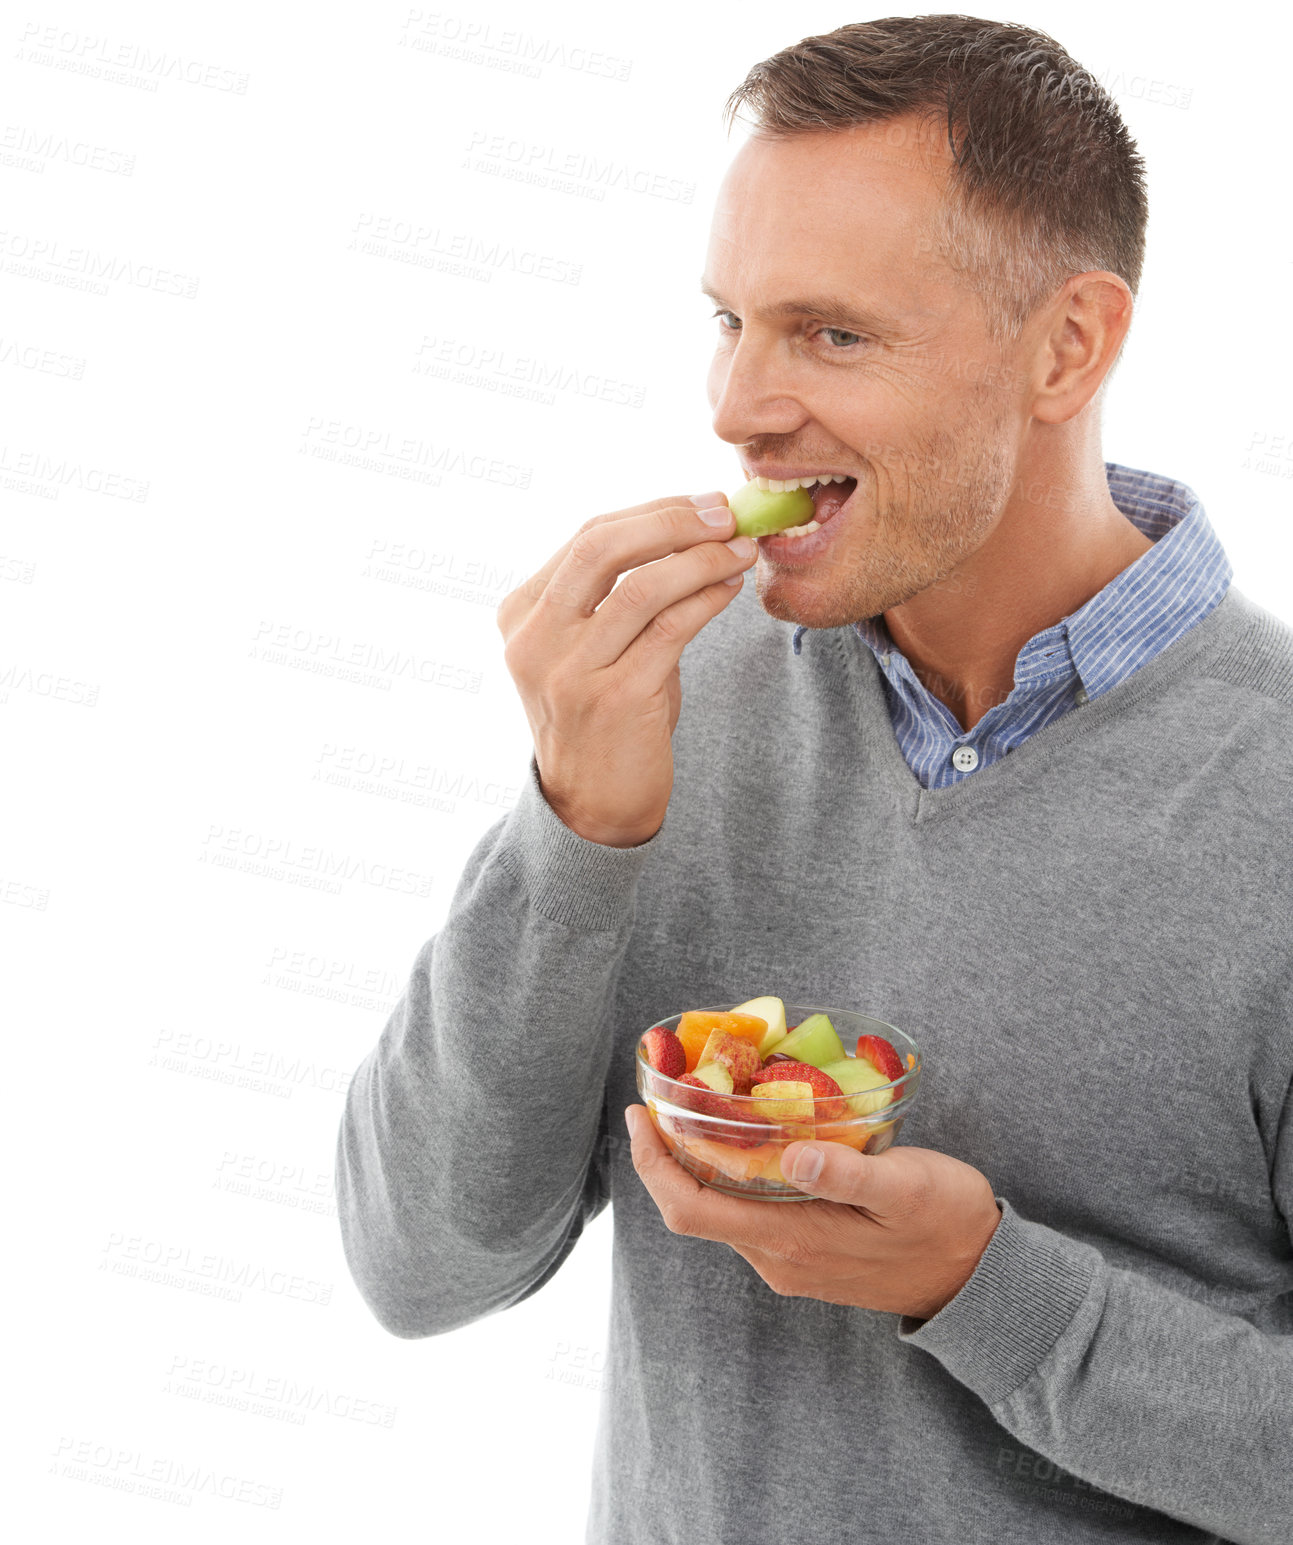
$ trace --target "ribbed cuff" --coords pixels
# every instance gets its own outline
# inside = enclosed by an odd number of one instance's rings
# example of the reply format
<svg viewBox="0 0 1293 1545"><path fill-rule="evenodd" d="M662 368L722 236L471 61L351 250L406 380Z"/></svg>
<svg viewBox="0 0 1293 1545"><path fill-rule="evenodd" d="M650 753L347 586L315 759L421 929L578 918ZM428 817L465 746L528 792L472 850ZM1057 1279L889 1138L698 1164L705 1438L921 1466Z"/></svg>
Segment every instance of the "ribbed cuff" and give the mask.
<svg viewBox="0 0 1293 1545"><path fill-rule="evenodd" d="M898 1328L899 1340L933 1354L949 1373L993 1407L1030 1379L1070 1324L1103 1270L1103 1258L1095 1248L1019 1216L1005 1199L997 1197L1003 1215L972 1276L953 1299L924 1323L902 1315Z"/></svg>
<svg viewBox="0 0 1293 1545"><path fill-rule="evenodd" d="M638 880L649 853L659 841L659 831L645 843L625 849L598 844L581 837L564 824L546 801L540 786L537 764L532 754L527 776L495 854L499 862L522 883L534 909L553 922L587 931L617 930L632 914Z"/></svg>

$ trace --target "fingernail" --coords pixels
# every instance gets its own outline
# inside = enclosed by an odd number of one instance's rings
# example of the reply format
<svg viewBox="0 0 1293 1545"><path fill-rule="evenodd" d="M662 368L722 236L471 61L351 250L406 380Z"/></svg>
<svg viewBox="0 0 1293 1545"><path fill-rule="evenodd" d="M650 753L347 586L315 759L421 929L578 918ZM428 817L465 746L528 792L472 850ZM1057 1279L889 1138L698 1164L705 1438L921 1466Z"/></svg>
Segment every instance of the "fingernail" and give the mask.
<svg viewBox="0 0 1293 1545"><path fill-rule="evenodd" d="M708 493L689 496L692 503L696 506L699 517L706 524L717 526L727 525L731 517L725 494L717 491Z"/></svg>
<svg viewBox="0 0 1293 1545"><path fill-rule="evenodd" d="M739 536L728 540L725 544L735 555L744 560L749 560L757 555L757 548L753 539L746 536Z"/></svg>
<svg viewBox="0 0 1293 1545"><path fill-rule="evenodd" d="M635 1120L635 1107L631 1105L625 1108L624 1113L625 1122L631 1138L635 1134L634 1122Z"/></svg>
<svg viewBox="0 0 1293 1545"><path fill-rule="evenodd" d="M800 1150L789 1160L791 1173L789 1177L792 1181L810 1184L817 1179L823 1167L824 1155L819 1147L807 1147Z"/></svg>

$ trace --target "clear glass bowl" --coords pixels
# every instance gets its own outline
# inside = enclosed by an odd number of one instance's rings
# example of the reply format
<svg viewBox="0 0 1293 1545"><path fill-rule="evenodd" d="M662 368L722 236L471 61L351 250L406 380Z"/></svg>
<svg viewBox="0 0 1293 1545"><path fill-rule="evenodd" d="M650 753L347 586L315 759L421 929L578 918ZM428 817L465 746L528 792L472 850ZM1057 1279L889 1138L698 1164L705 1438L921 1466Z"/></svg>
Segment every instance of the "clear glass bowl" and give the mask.
<svg viewBox="0 0 1293 1545"><path fill-rule="evenodd" d="M799 1140L836 1141L868 1154L881 1153L894 1143L919 1089L922 1064L920 1051L912 1037L886 1023L854 1011L786 1005L786 1023L792 1027L815 1013L826 1013L850 1056L861 1034L879 1035L891 1042L908 1071L900 1078L867 1094L890 1092L890 1103L866 1115L842 1107L838 1097L815 1097L813 1122L756 1120L759 1101L749 1094L720 1096L725 1107L750 1114L750 1120L728 1119L694 1108L704 1103L703 1092L657 1072L648 1062L640 1039L636 1049L636 1085L664 1142L682 1167L708 1187L739 1197L773 1200L811 1200L781 1174L780 1155L789 1142ZM652 1025L677 1031L682 1013ZM699 1012L729 1012L740 1005L716 1005Z"/></svg>

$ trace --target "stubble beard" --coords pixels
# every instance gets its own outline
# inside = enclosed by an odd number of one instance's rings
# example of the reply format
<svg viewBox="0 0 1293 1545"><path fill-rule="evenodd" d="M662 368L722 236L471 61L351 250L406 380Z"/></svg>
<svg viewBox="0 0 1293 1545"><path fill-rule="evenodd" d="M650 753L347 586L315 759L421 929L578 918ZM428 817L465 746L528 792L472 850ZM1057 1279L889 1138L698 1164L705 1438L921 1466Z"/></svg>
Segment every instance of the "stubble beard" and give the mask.
<svg viewBox="0 0 1293 1545"><path fill-rule="evenodd" d="M762 557L757 568L757 594L770 616L817 629L839 627L882 614L949 578L963 561L983 544L1004 510L1014 476L1014 464L1005 437L1003 419L970 423L954 433L940 428L899 461L869 462L870 497L876 512L872 520L859 522L860 511L847 517L857 526L850 539L803 571L779 569ZM883 485L876 476L877 464L883 474Z"/></svg>

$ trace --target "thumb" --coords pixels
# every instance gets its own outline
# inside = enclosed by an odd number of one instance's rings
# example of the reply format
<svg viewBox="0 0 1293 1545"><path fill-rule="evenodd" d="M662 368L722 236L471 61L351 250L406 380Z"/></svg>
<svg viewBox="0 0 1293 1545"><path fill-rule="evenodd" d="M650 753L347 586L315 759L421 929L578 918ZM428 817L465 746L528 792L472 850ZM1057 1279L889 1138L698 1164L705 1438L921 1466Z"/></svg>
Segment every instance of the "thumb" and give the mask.
<svg viewBox="0 0 1293 1545"><path fill-rule="evenodd" d="M782 1175L800 1190L817 1198L860 1206L872 1213L881 1214L894 1210L902 1183L894 1157L903 1153L903 1149L892 1149L881 1155L866 1155L843 1143L832 1141L796 1141L785 1146L781 1161Z"/></svg>

